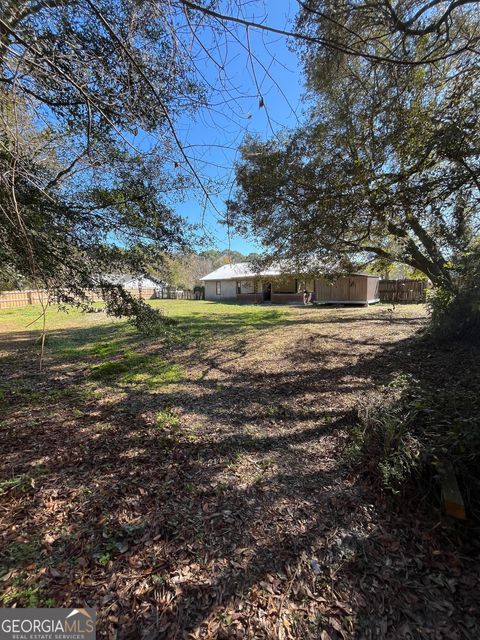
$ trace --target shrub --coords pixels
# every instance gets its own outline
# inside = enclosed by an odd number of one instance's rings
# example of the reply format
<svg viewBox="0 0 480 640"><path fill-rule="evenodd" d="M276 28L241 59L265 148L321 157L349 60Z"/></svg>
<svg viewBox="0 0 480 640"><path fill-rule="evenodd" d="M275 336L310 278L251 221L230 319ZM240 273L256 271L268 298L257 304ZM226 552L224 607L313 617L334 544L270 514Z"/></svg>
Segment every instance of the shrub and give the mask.
<svg viewBox="0 0 480 640"><path fill-rule="evenodd" d="M374 395L369 396L358 408L358 421L352 432L352 438L349 453L354 462L360 465L369 473L378 479L384 489L391 493L399 493L412 477L422 469L425 456L425 449L416 428L417 420L421 405L416 397L411 391L415 384L414 380L406 376L396 378Z"/></svg>
<svg viewBox="0 0 480 640"><path fill-rule="evenodd" d="M358 420L352 431L349 452L354 464L379 482L384 490L397 495L413 485L413 481L440 473L445 463L452 465L466 487L474 487L479 479L480 445L480 397L477 378L472 379L466 371L464 376L452 380L443 388L439 388L433 383L421 382L411 376L399 376L364 401L357 411ZM422 492L428 491L428 485L416 483ZM476 497L472 488L472 501Z"/></svg>
<svg viewBox="0 0 480 640"><path fill-rule="evenodd" d="M432 291L427 299L431 317L430 329L433 336L441 339L464 338L479 340L480 336L480 248L477 244L471 251L463 253L451 266L452 285L448 287L439 287Z"/></svg>

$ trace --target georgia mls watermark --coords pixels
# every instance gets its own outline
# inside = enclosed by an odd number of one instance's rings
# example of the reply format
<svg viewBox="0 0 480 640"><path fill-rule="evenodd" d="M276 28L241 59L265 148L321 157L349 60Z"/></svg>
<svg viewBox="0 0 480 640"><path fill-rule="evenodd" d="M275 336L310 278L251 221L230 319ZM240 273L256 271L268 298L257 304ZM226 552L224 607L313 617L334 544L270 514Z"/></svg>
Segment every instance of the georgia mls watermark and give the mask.
<svg viewBox="0 0 480 640"><path fill-rule="evenodd" d="M14 608L12 609L0 609L0 640L95 640L96 634L96 611L92 608L65 609L59 608Z"/></svg>

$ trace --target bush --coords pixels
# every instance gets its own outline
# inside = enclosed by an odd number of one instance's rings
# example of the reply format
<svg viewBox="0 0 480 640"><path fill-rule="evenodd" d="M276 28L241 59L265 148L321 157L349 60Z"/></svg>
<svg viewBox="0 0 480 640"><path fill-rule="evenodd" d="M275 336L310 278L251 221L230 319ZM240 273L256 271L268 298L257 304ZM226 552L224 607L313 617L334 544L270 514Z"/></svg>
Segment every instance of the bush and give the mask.
<svg viewBox="0 0 480 640"><path fill-rule="evenodd" d="M358 409L358 420L353 430L349 452L355 465L379 483L386 492L393 494L404 492L417 481L416 488L424 492L428 490L428 485L418 483L419 478L440 474L445 463L453 466L465 486L474 486L479 478L480 446L480 397L477 380L470 380L466 374L464 378L452 379L448 387L440 388L422 383L411 376L399 376L372 396L368 397Z"/></svg>
<svg viewBox="0 0 480 640"><path fill-rule="evenodd" d="M416 429L417 420L421 405L411 390L415 387L415 381L407 376L399 376L374 395L369 396L358 408L358 422L352 432L352 442L349 450L350 458L367 472L381 482L383 489L397 495L413 476L420 472L425 461L425 448Z"/></svg>
<svg viewBox="0 0 480 640"><path fill-rule="evenodd" d="M440 339L463 338L478 340L480 336L480 247L476 246L474 249L461 255L459 259L451 267L452 286L439 287L432 291L427 299L431 317L430 329L433 336Z"/></svg>

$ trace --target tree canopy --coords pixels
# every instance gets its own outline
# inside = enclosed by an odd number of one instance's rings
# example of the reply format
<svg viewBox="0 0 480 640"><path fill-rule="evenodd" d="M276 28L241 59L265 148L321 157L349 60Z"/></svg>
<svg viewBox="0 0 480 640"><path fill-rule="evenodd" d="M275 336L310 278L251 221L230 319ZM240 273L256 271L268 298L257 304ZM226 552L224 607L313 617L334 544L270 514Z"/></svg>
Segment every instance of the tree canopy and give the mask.
<svg viewBox="0 0 480 640"><path fill-rule="evenodd" d="M202 91L194 81L187 57L177 50L168 24L158 4L133 2L40 0L36 3L8 1L0 21L0 62L2 70L0 96L0 261L4 270L27 275L38 286L48 287L64 300L79 299L85 289L101 285L112 310L131 312L133 300L103 279L105 273L124 270L140 271L165 253L186 246L186 224L170 209L171 196L184 188L186 174L163 171L167 161L175 162L172 121L176 113L202 99Z"/></svg>
<svg viewBox="0 0 480 640"><path fill-rule="evenodd" d="M344 267L374 259L408 264L424 273L436 284L450 287L452 256L468 251L478 231L479 215L480 132L478 122L480 86L478 56L469 50L445 58L430 67L388 64L372 59L354 57L306 46L303 53L311 100L308 120L305 126L265 142L254 138L247 138L242 149L242 158L237 167L237 194L229 204L230 218L241 231L259 236L271 259L294 259L303 264L321 264L327 260ZM439 34L426 30L408 44L410 60L421 60ZM396 45L397 35L385 36L375 45L376 21L361 22L363 35L377 52ZM310 30L322 32L326 23L313 10L300 16ZM457 15L451 29L471 31L476 28L468 11ZM344 28L359 28L352 11L334 13ZM450 46L456 51L457 42L453 38Z"/></svg>
<svg viewBox="0 0 480 640"><path fill-rule="evenodd" d="M447 281L450 251L468 249L478 192L478 85L476 3L470 0L341 2L301 0L297 23L291 30L251 17L251 2L205 4L186 0L137 2L133 0L6 0L0 22L0 257L5 281L27 280L36 286L46 286L64 301L79 299L85 289L102 285L110 310L131 312L133 301L101 277L106 271L140 271L153 266L168 253L184 253L189 229L173 211L172 203L194 182L207 204L213 205L211 187L199 173L176 130L177 117L208 106L214 93L225 109L238 98L221 61L231 42L241 47L255 77L255 64L268 68L251 50L250 30L279 34L297 43L304 61L310 91L315 103L307 126L266 143L251 139L243 146L244 161L238 170L239 194L231 208L235 225L252 229L277 253L339 255L350 259L359 253L407 262L437 280ZM206 63L218 70L218 84L213 87L201 72ZM257 83L258 105L268 111Z"/></svg>

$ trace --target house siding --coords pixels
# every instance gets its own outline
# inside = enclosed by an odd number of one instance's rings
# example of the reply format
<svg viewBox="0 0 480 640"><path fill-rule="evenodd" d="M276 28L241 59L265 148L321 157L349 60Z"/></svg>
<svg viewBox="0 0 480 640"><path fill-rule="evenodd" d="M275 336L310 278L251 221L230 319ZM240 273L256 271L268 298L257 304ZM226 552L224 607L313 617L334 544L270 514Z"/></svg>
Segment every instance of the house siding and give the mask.
<svg viewBox="0 0 480 640"><path fill-rule="evenodd" d="M235 300L237 296L236 293L236 282L232 280L220 280L218 281L209 281L205 282L205 299L213 301L216 300ZM220 286L221 290L219 294L217 294L217 282L220 282Z"/></svg>
<svg viewBox="0 0 480 640"><path fill-rule="evenodd" d="M378 278L364 275L353 275L339 278L332 282L322 278L316 280L316 300L320 302L359 303L373 302L378 300Z"/></svg>
<svg viewBox="0 0 480 640"><path fill-rule="evenodd" d="M348 278L349 294L349 300L352 302L365 302L367 299L367 286L368 278L364 276L352 276Z"/></svg>
<svg viewBox="0 0 480 640"><path fill-rule="evenodd" d="M253 304L263 302L263 285L272 282L271 302L279 304L298 303L303 303L303 289L306 285L308 292L313 292L315 301L327 303L353 303L364 304L378 301L378 294L379 278L363 275L353 275L339 278L332 282L324 278L319 278L314 280L298 281L290 277L286 277L280 282L274 278L256 282L258 286L254 287L253 279L225 280L210 280L205 282L205 299L210 301L233 300L240 302ZM220 282L220 293L217 295L217 282ZM241 293L237 293L237 281L240 285Z"/></svg>
<svg viewBox="0 0 480 640"><path fill-rule="evenodd" d="M367 297L368 301L380 301L379 288L379 278L370 278L369 276L367 284Z"/></svg>

